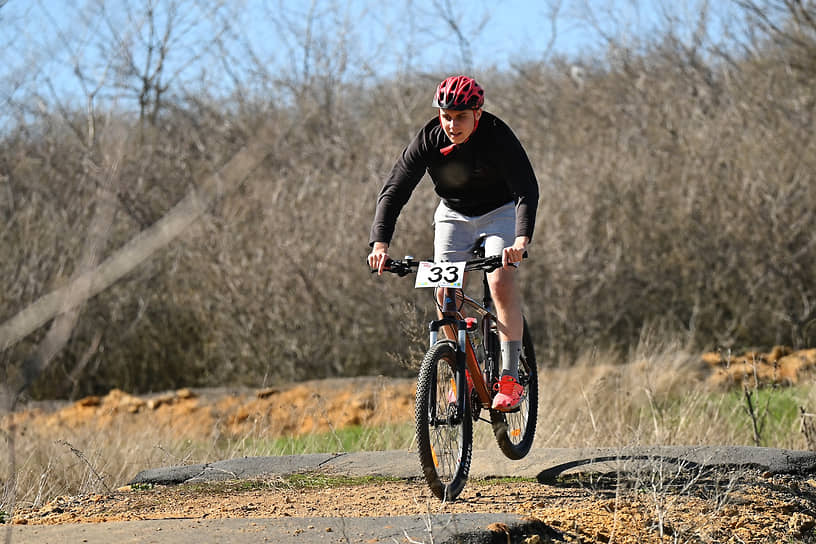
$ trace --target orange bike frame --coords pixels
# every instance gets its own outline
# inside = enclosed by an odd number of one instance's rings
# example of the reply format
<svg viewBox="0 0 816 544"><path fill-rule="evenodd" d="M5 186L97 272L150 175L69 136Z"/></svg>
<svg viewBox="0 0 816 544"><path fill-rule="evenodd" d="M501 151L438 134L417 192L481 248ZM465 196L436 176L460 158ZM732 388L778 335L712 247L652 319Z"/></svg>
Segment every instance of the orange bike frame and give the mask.
<svg viewBox="0 0 816 544"><path fill-rule="evenodd" d="M490 408L492 400L489 392L473 346L472 340L465 327L463 316L457 307L457 303L466 304L480 314L482 319L489 318L495 320L495 316L483 306L465 294L460 289L455 289L455 298L449 296L450 289L444 288L443 296L444 306L443 313L446 318L434 323L444 328L445 336L457 343L457 353L461 352L461 346L457 341L461 329L465 336L464 342L465 346L464 358L465 367L470 375L473 385L484 408ZM467 386L463 390L468 391Z"/></svg>

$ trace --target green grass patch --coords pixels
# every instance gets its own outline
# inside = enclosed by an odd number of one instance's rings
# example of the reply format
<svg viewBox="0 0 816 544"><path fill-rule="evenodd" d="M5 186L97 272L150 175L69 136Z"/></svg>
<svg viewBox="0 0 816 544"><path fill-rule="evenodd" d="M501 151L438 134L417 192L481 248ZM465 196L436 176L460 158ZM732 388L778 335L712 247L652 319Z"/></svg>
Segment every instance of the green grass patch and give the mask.
<svg viewBox="0 0 816 544"><path fill-rule="evenodd" d="M191 484L184 484L183 488L195 493L222 494L227 493L290 489L321 489L337 487L362 486L401 481L401 479L378 476L363 476L355 477L312 472L287 475L279 478L268 479L232 480L226 481L206 482Z"/></svg>
<svg viewBox="0 0 816 544"><path fill-rule="evenodd" d="M8 515L6 511L2 510L0 510L0 524L5 524L8 518Z"/></svg>
<svg viewBox="0 0 816 544"><path fill-rule="evenodd" d="M592 471L588 472L582 472L557 475L552 481L547 483L555 487L572 488L615 488L620 484L621 474L614 472L601 472Z"/></svg>
<svg viewBox="0 0 816 544"><path fill-rule="evenodd" d="M278 455L287 454L372 451L384 451L396 449L406 449L413 440L415 430L413 424L406 424L375 427L354 426L342 428L332 432L292 437L284 437L276 439L272 442L272 448Z"/></svg>
<svg viewBox="0 0 816 544"><path fill-rule="evenodd" d="M468 485L479 486L488 486L500 484L500 485L504 484L529 483L535 483L538 481L534 478L512 477L487 477L489 478L469 479L468 481Z"/></svg>
<svg viewBox="0 0 816 544"><path fill-rule="evenodd" d="M714 392L703 390L657 396L639 404L628 406L633 414L629 415L631 427L644 429L660 440L676 441L679 436L682 443L693 443L701 436L700 431L709 432L715 428L716 439L735 445L754 445L795 449L802 446L801 440L799 407L806 406L813 389L809 386L767 387ZM753 414L752 418L748 403L749 395ZM690 434L691 440L682 438ZM756 420L756 433L753 426ZM756 435L760 438L757 444Z"/></svg>
<svg viewBox="0 0 816 544"><path fill-rule="evenodd" d="M744 428L747 443L754 442L753 418L755 419L761 446L778 447L788 447L792 435L798 435L799 427L799 407L806 404L810 388L798 386L796 387L771 387L734 391L725 394L722 413L727 414L735 428ZM749 394L754 416L750 416L749 403Z"/></svg>
<svg viewBox="0 0 816 544"><path fill-rule="evenodd" d="M285 482L290 486L299 489L310 489L319 488L360 486L402 481L397 478L391 478L379 476L366 476L354 477L322 474L318 473L305 473L303 474L294 474L284 478Z"/></svg>
<svg viewBox="0 0 816 544"><path fill-rule="evenodd" d="M216 443L216 453L221 456L268 456L295 455L313 453L325 453L369 451L382 451L407 449L414 439L414 427L412 423L404 424L373 427L354 426L345 427L334 431L296 436L287 436L271 438L248 437L234 438L223 438Z"/></svg>

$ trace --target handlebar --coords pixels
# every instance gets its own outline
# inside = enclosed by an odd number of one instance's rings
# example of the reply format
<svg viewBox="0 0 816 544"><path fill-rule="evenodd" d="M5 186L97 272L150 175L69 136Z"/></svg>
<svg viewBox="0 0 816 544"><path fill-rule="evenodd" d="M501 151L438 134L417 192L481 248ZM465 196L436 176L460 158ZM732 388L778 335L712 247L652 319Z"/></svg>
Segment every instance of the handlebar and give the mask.
<svg viewBox="0 0 816 544"><path fill-rule="evenodd" d="M415 272L419 265L420 261L412 258L406 258L402 260L396 260L388 258L384 266L383 271L394 273L402 277L411 273ZM371 272L373 273L377 271L372 269Z"/></svg>
<svg viewBox="0 0 816 544"><path fill-rule="evenodd" d="M419 265L420 260L408 257L401 260L387 259L383 271L394 273L402 277L411 273L415 272ZM483 270L486 272L491 272L502 267L502 255L495 255L488 257L482 257L466 261L465 271ZM516 263L510 263L510 266L518 267ZM523 258L527 258L528 254L524 251ZM377 270L371 270L372 274Z"/></svg>

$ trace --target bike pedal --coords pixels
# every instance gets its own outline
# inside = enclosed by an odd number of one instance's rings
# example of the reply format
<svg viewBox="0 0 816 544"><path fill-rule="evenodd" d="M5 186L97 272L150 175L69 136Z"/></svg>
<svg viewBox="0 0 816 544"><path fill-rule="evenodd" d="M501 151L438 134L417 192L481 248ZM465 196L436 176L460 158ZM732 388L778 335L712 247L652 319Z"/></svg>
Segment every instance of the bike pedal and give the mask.
<svg viewBox="0 0 816 544"><path fill-rule="evenodd" d="M512 414L517 413L521 411L521 407L520 406L507 410L495 409L491 407L490 410L494 412L497 412L503 414Z"/></svg>

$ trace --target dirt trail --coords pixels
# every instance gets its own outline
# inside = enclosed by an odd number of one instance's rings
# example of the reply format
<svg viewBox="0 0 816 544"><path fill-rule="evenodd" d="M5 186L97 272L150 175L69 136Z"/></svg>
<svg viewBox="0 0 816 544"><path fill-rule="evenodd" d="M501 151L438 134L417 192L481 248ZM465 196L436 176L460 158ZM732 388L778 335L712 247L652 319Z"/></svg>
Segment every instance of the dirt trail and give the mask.
<svg viewBox="0 0 816 544"><path fill-rule="evenodd" d="M553 487L532 482L472 482L457 502L444 504L429 496L424 483L413 481L385 481L372 484L313 482L305 486L288 481L234 482L123 490L108 494L57 498L38 510L24 510L15 517L14 523L29 525L155 519L180 519L338 517L342 518L443 513L510 513L538 519L562 534L569 542L711 542L726 543L815 542L816 480L803 480L787 476L765 477L758 474L746 474L738 481L718 480L699 481L686 487L675 481L678 488L655 489L653 494L646 488L611 479L565 481Z"/></svg>

